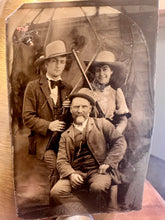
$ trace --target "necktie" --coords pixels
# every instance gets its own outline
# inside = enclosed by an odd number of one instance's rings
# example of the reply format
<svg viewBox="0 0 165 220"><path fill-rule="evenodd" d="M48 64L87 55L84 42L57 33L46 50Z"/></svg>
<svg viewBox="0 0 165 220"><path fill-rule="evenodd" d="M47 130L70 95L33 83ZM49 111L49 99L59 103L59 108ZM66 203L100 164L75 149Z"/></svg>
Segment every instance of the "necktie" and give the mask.
<svg viewBox="0 0 165 220"><path fill-rule="evenodd" d="M57 81L50 80L51 89L54 89L56 85L57 86L60 86L61 84L61 80L57 80Z"/></svg>

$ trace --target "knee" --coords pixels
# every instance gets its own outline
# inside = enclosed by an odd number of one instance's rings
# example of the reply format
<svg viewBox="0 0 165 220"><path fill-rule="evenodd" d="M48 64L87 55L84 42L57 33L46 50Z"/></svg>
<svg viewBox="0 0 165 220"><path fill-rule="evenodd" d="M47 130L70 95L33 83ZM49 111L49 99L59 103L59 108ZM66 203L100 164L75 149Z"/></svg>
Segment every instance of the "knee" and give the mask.
<svg viewBox="0 0 165 220"><path fill-rule="evenodd" d="M60 194L60 190L56 185L56 183L51 190L50 192L50 196L51 200L54 200L58 198Z"/></svg>
<svg viewBox="0 0 165 220"><path fill-rule="evenodd" d="M99 183L99 185L96 183L91 183L89 190L90 188L90 192L94 193L98 193L105 190L102 184L101 186Z"/></svg>
<svg viewBox="0 0 165 220"><path fill-rule="evenodd" d="M111 183L111 178L110 176L106 176L106 178L100 178L92 182L91 181L90 187L90 191L96 193L102 192L106 192L110 189Z"/></svg>
<svg viewBox="0 0 165 220"><path fill-rule="evenodd" d="M51 200L58 200L56 201L61 200L59 199L67 196L67 195L71 193L71 187L63 185L64 184L60 184L60 179L53 187L50 192L50 196Z"/></svg>

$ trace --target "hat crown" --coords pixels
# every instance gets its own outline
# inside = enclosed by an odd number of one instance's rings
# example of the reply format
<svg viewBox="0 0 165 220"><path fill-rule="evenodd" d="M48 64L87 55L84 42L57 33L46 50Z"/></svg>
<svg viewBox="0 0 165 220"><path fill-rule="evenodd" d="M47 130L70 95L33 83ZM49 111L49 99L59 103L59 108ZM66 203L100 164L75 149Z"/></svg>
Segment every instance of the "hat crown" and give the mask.
<svg viewBox="0 0 165 220"><path fill-rule="evenodd" d="M87 100L93 105L95 105L96 100L95 99L93 91L87 88L81 88L78 92L70 96L71 99L73 99L77 97L86 99Z"/></svg>
<svg viewBox="0 0 165 220"><path fill-rule="evenodd" d="M83 94L88 96L92 98L93 99L95 99L93 94L92 90L91 90L87 88L82 88L76 93L81 94Z"/></svg>
<svg viewBox="0 0 165 220"><path fill-rule="evenodd" d="M101 53L100 51L96 57L95 62L107 63L111 62L115 62L116 60L115 56L112 52L108 51L101 51Z"/></svg>
<svg viewBox="0 0 165 220"><path fill-rule="evenodd" d="M59 40L55 41L54 41L50 43L46 46L45 55L46 58L56 57L57 56L64 55L66 53L66 49L65 44L63 41Z"/></svg>

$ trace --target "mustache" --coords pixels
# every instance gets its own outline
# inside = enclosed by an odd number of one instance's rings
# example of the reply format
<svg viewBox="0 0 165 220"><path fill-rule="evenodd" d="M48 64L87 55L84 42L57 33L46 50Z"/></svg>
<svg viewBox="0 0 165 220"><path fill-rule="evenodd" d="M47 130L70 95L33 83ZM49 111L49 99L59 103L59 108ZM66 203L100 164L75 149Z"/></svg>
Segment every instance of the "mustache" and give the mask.
<svg viewBox="0 0 165 220"><path fill-rule="evenodd" d="M74 115L76 116L74 117L79 117L80 116L84 117L86 116L82 113L78 113Z"/></svg>

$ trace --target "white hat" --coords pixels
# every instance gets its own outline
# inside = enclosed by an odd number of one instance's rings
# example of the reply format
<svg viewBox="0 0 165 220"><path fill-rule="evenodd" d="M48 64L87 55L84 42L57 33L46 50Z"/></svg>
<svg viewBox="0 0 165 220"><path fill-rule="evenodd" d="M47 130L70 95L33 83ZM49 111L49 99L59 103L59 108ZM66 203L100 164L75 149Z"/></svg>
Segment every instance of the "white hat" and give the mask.
<svg viewBox="0 0 165 220"><path fill-rule="evenodd" d="M122 69L124 68L122 63L118 61L117 62L115 56L112 52L108 51L102 51L100 52L99 52L95 59L92 63L89 68L89 71L94 72L94 68L98 65L104 65L106 64L111 66L112 67L116 67L120 69L120 70L124 70ZM88 63L91 61L84 61L85 64L88 65Z"/></svg>
<svg viewBox="0 0 165 220"><path fill-rule="evenodd" d="M55 40L57 41L54 41L48 44L45 49L45 55L41 56L35 61L35 65L37 65L42 64L40 63L48 59L59 56L65 56L70 54L73 52L66 52L66 47L64 42L60 40Z"/></svg>

